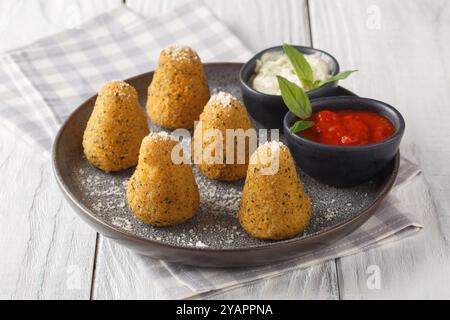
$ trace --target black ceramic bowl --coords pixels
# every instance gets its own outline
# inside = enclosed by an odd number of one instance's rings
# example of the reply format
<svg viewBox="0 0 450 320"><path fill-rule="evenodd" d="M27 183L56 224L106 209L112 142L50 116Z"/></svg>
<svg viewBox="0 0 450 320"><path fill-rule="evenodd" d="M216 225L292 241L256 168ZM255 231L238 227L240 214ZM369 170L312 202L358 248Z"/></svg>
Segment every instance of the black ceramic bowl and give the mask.
<svg viewBox="0 0 450 320"><path fill-rule="evenodd" d="M276 46L264 50L255 55L252 59L245 63L240 71L239 79L244 103L251 117L268 129L277 129L282 130L283 126L283 119L288 110L283 101L281 96L262 93L257 91L251 87L250 82L255 72L256 61L265 53L271 51L283 51L282 46ZM324 58L329 63L331 70L333 76L339 73L340 68L338 62L333 56L326 52L321 50L302 46L293 46L304 54L308 54L321 53ZM333 91L338 85L337 81L324 85L308 92L309 99L333 95Z"/></svg>
<svg viewBox="0 0 450 320"><path fill-rule="evenodd" d="M383 102L371 99L358 97L329 97L316 99L311 102L313 112L324 110L365 110L375 112L385 117L391 121L396 129L391 137L381 142L365 146L335 146L317 143L301 137L296 134L291 133L289 129L298 118L291 112L287 113L284 119L284 133L290 149L297 164L301 168L308 174L320 182L336 186L344 187L353 186L368 180L386 168L398 152L399 147L405 128L405 123L401 114L393 107Z"/></svg>

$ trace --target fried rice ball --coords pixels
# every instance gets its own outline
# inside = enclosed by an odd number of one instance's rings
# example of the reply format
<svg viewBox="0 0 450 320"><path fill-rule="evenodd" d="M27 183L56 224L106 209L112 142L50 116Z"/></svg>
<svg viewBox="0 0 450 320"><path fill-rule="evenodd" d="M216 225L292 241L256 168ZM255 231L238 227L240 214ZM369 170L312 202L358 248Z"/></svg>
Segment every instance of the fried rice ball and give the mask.
<svg viewBox="0 0 450 320"><path fill-rule="evenodd" d="M246 109L240 101L229 93L223 92L219 92L211 97L200 116L200 121L196 127L193 138L192 149L194 161L202 174L211 179L217 180L230 181L242 179L246 176L251 145L251 142L255 143L253 149L255 149L257 141L256 132L253 127L248 115ZM227 136L227 129L232 129L235 134ZM230 153L227 159L227 152Z"/></svg>
<svg viewBox="0 0 450 320"><path fill-rule="evenodd" d="M287 239L295 236L306 228L310 220L312 209L311 203L297 174L294 161L288 148L280 142L273 141L260 146L251 157L246 180L241 199L239 214L239 220L242 227L253 237L262 239L275 240ZM275 164L278 157L278 166Z"/></svg>
<svg viewBox="0 0 450 320"><path fill-rule="evenodd" d="M181 128L192 129L194 126L194 121L198 120L201 113L210 96L207 80L204 72L203 65L197 53L188 47L173 45L163 50L160 55L158 65L151 83L148 90L147 112L153 122L157 125L165 128L174 129Z"/></svg>
<svg viewBox="0 0 450 320"><path fill-rule="evenodd" d="M126 195L128 204L131 210L138 219L147 224L162 227L172 226L180 224L193 217L199 207L200 200L198 188L190 165L185 161L181 163L172 161L172 150L179 142L170 135L166 133L152 133L143 140L140 150L139 162L135 172L129 180Z"/></svg>
<svg viewBox="0 0 450 320"><path fill-rule="evenodd" d="M138 100L138 96L136 90L130 85L124 82L118 81L113 81L104 85L98 94L93 111L88 121L84 134L82 143L85 155L88 161L94 166L106 172L117 171L125 169L136 165L138 161L139 149L143 138L149 134L149 130L145 113Z"/></svg>

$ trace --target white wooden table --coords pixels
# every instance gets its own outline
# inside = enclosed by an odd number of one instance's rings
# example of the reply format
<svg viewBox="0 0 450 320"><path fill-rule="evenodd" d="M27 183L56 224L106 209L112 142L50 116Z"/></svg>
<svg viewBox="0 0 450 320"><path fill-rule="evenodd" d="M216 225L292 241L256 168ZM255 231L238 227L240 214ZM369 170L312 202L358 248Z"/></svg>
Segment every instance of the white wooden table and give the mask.
<svg viewBox="0 0 450 320"><path fill-rule="evenodd" d="M450 23L450 2L443 0L245 0L215 0L204 2L254 51L285 42L310 45L332 52L345 68L356 68L361 70L345 82L345 86L363 96L373 97L392 103L405 115L407 127L401 152L421 165L424 173L413 186L399 196L406 206L425 226L422 233L409 239L353 256L339 259L272 279L264 280L227 292L208 296L214 298L362 299L379 298L450 298L450 124ZM145 265L125 249L100 236L78 219L63 199L52 176L50 163L41 161L34 151L6 129L0 127L0 298L79 299L102 299L159 298L160 294L145 277ZM149 16L174 6L179 0L127 0L78 1L38 0L2 0L0 4L0 52L28 43L40 37L68 28L75 27L88 18L119 5L126 5L140 13ZM378 269L382 280L379 289L367 285L371 272Z"/></svg>

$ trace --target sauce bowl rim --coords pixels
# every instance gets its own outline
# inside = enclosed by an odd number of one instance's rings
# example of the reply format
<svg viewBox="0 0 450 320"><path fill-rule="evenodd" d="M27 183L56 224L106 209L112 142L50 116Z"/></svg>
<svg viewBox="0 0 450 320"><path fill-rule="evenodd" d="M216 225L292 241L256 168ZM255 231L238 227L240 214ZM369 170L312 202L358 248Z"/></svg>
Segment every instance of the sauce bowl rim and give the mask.
<svg viewBox="0 0 450 320"><path fill-rule="evenodd" d="M370 98L347 96L349 97L343 96L339 97L324 97L311 100L311 105L313 108L315 104L326 101L347 100L355 100L367 102L367 104L376 104L392 112L398 120L398 126L389 119L388 119L395 127L395 132L388 138L379 142L361 146L338 146L319 143L302 137L295 133L291 133L290 128L291 119L287 119L293 117L298 119L296 115L290 111L287 112L283 120L283 130L285 135L289 134L297 144L301 143L309 146L323 150L341 152L356 152L378 148L384 145L397 141L397 139L401 139L405 130L405 122L403 117L399 111L391 105L382 101ZM350 105L345 107L342 107L342 110L352 110L352 106ZM367 110L378 114L380 114L379 112L373 111L368 108Z"/></svg>
<svg viewBox="0 0 450 320"><path fill-rule="evenodd" d="M282 44L277 46L273 46L262 50L257 53L250 59L244 63L239 73L239 80L242 85L249 91L253 94L258 95L264 97L282 98L281 95L275 95L271 94L263 93L252 88L249 83L251 76L248 80L244 80L243 73L247 70L248 66L251 62L255 61L261 57L265 53L271 51L282 51ZM325 55L328 56L337 69L333 72L330 74L333 76L337 75L340 71L340 66L338 60L334 56L327 52L323 50L312 47L299 45L290 45L298 49L299 48L303 49L312 50ZM325 90L333 86L333 85L339 81L338 80L330 82L312 90L305 92L308 94L313 94L321 90ZM254 75L254 69L253 72Z"/></svg>

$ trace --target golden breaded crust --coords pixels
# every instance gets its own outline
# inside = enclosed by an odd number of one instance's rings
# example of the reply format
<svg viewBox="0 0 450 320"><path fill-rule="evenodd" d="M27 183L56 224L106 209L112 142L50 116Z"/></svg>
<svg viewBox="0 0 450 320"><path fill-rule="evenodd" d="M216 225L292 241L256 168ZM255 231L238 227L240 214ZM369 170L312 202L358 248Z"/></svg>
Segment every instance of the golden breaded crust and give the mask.
<svg viewBox="0 0 450 320"><path fill-rule="evenodd" d="M161 135L156 133L152 133L143 140L140 151L139 162L136 170L129 181L126 195L129 207L138 219L147 224L164 227L180 224L193 217L199 207L200 199L197 185L190 165L186 164L174 164L171 159L171 154L173 147L179 143L166 135Z"/></svg>
<svg viewBox="0 0 450 320"><path fill-rule="evenodd" d="M245 163L238 163L238 139L236 138L229 142L227 138L226 129L240 129L244 132L249 129L254 129L248 115L246 109L239 100L227 93L221 92L211 97L200 116L201 127L197 125L194 135L192 146L194 158L199 169L206 177L217 180L230 181L241 179L246 176L249 157L249 139L245 137ZM208 154L204 151L218 140L216 136L204 134L209 129L216 129L221 132L223 151L222 159L224 163L208 163L208 159L214 158L215 153ZM228 144L234 146L234 156L233 163L226 163L226 155ZM197 146L202 145L201 149Z"/></svg>
<svg viewBox="0 0 450 320"><path fill-rule="evenodd" d="M279 240L291 238L305 229L309 222L311 215L311 203L305 191L296 171L295 165L289 150L285 146L279 147L279 171L274 175L265 175L261 174L262 170L265 166L259 161L253 164L256 151L252 156L251 162L248 168L247 176L241 199L239 214L239 221L243 228L253 237L263 239Z"/></svg>
<svg viewBox="0 0 450 320"><path fill-rule="evenodd" d="M147 113L155 124L159 126L172 129L181 128L193 129L194 125L194 121L198 120L204 106L207 102L209 98L209 90L207 81L201 61L197 54L191 48L185 47L171 46L161 52L157 68L150 86L148 90Z"/></svg>
<svg viewBox="0 0 450 320"><path fill-rule="evenodd" d="M116 81L112 81L103 86L99 93L92 113L88 121L83 138L83 147L87 160L93 165L107 172L122 170L137 165L140 145L142 140L149 132L146 115L139 103L136 90L130 85L124 82Z"/></svg>

